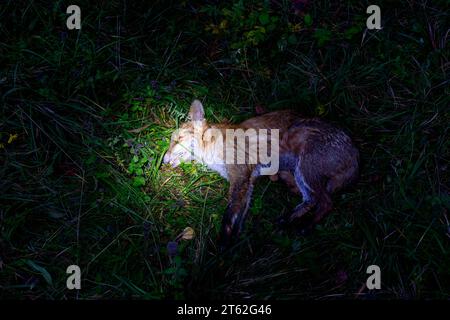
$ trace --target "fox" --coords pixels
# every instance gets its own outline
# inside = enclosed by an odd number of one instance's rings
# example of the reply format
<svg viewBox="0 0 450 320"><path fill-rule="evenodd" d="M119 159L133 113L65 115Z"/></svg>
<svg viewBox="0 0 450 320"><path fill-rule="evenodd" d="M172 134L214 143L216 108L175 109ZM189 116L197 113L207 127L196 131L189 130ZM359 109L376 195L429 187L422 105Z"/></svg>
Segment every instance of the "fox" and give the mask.
<svg viewBox="0 0 450 320"><path fill-rule="evenodd" d="M220 250L228 248L240 238L248 212L255 183L262 176L263 169L277 162L276 170L266 173L272 181L282 181L294 193L301 196L301 201L292 211L279 217L278 222L281 226L292 225L301 226L301 231L312 231L332 210L332 194L356 181L359 173L359 152L352 140L343 130L319 118L305 118L291 110L274 111L251 118L239 124L219 123L211 124L206 121L204 108L200 100L194 100L191 104L186 122L172 133L169 146L163 158L163 163L176 167L183 162L195 161L204 164L211 170L215 171L229 182L228 201L222 221L218 242ZM261 141L252 139L252 135L247 136L243 147L234 144L235 137L226 133L231 130L254 131L268 130L269 134L265 136L270 149L276 145L278 151L271 154L270 163L263 162L260 157L252 157L247 150L240 162L234 157L240 149L258 145L255 150L260 147ZM279 138L272 140L272 135ZM232 152L232 157L226 158Z"/></svg>

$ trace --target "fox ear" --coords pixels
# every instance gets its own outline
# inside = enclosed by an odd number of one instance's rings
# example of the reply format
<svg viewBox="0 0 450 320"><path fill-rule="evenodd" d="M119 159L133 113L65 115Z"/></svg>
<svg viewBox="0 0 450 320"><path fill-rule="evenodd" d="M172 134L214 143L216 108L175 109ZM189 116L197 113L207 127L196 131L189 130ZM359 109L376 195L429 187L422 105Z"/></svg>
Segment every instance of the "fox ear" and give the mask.
<svg viewBox="0 0 450 320"><path fill-rule="evenodd" d="M191 105L189 115L189 119L190 117L191 121L203 121L205 116L204 111L204 109L202 103L198 100L194 100Z"/></svg>

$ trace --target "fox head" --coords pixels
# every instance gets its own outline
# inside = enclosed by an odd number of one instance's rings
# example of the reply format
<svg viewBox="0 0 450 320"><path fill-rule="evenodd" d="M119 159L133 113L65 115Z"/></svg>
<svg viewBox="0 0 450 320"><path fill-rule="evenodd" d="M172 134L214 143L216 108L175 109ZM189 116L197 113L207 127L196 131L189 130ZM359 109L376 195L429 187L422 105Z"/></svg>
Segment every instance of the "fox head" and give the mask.
<svg viewBox="0 0 450 320"><path fill-rule="evenodd" d="M182 162L188 162L194 160L199 160L201 157L202 135L207 125L206 123L204 111L202 103L198 100L194 100L191 105L189 113L189 120L181 125L179 129L175 130L172 134L169 148L164 156L163 163L169 164L173 167L177 167Z"/></svg>

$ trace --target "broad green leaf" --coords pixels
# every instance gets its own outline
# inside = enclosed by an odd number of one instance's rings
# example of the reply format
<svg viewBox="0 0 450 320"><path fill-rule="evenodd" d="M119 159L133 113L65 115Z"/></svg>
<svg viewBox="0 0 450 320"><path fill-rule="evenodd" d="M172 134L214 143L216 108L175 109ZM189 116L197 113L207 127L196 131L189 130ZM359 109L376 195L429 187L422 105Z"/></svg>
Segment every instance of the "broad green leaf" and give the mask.
<svg viewBox="0 0 450 320"><path fill-rule="evenodd" d="M133 186L138 187L145 185L145 181L146 182L144 177L140 176L133 178Z"/></svg>
<svg viewBox="0 0 450 320"><path fill-rule="evenodd" d="M312 18L310 14L306 14L304 17L304 22L307 27L310 27L312 24Z"/></svg>
<svg viewBox="0 0 450 320"><path fill-rule="evenodd" d="M259 15L259 20L262 25L265 25L269 23L270 21L270 20L269 16L267 12L264 12Z"/></svg>

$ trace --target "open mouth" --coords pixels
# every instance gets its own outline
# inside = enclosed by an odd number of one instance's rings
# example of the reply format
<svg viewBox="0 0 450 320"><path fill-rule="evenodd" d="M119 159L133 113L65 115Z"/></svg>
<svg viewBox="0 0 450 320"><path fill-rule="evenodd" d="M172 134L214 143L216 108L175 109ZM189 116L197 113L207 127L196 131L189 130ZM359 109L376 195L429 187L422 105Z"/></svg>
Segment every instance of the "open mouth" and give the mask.
<svg viewBox="0 0 450 320"><path fill-rule="evenodd" d="M165 155L163 161L164 164L169 164L172 168L176 168L180 163L179 159L173 158L169 157L171 156Z"/></svg>
<svg viewBox="0 0 450 320"><path fill-rule="evenodd" d="M170 161L169 160L169 164L173 167L171 168L175 168L179 166L180 163L181 162L175 159L174 159Z"/></svg>

